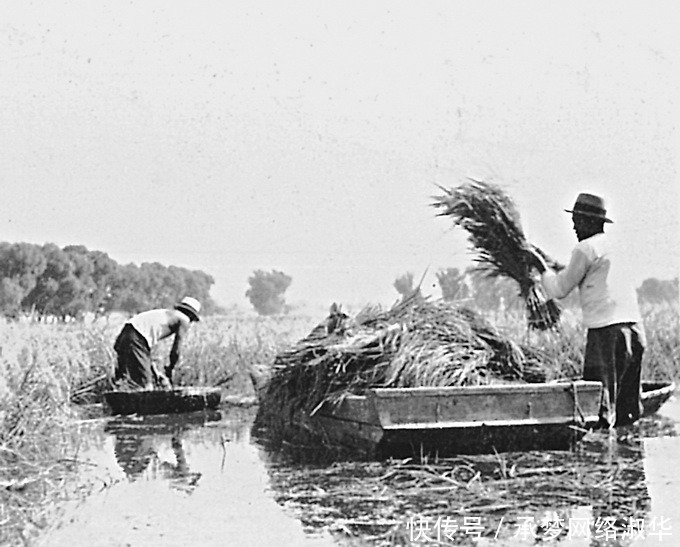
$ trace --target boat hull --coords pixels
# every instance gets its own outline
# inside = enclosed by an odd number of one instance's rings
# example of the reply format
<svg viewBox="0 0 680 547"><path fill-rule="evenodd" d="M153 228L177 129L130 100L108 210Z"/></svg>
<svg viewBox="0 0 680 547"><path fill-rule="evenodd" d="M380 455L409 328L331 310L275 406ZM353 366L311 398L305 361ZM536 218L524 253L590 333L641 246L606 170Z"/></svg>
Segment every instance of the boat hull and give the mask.
<svg viewBox="0 0 680 547"><path fill-rule="evenodd" d="M657 412L664 403L673 395L675 388L675 383L657 382L642 382L642 402L643 410L642 417L650 416Z"/></svg>
<svg viewBox="0 0 680 547"><path fill-rule="evenodd" d="M220 388L195 387L181 387L170 390L126 391L110 391L104 393L104 398L113 415L126 415L137 414L142 415L182 413L217 408L221 400L221 392Z"/></svg>
<svg viewBox="0 0 680 547"><path fill-rule="evenodd" d="M369 457L407 456L427 454L449 455L547 449L552 450L568 449L597 424L602 387L599 382L576 381L565 383L477 386L469 387L374 389L361 396L349 395L336 404L325 404L313 416L307 416L298 423L300 431L312 432L328 446L342 447Z"/></svg>

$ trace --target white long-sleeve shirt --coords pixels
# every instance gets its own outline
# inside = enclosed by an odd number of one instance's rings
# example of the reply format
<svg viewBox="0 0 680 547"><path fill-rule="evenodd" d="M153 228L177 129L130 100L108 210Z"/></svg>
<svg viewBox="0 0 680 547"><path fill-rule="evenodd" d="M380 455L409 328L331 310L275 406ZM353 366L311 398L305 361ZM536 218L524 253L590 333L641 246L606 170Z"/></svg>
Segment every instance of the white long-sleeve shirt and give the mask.
<svg viewBox="0 0 680 547"><path fill-rule="evenodd" d="M579 287L579 297L582 310L584 326L588 328L598 328L619 323L636 322L640 321L640 315L635 288L630 279L630 273L603 232L579 242L573 249L569 265L558 274L548 268L541 276L542 283L548 295L552 298L565 298L574 288Z"/></svg>

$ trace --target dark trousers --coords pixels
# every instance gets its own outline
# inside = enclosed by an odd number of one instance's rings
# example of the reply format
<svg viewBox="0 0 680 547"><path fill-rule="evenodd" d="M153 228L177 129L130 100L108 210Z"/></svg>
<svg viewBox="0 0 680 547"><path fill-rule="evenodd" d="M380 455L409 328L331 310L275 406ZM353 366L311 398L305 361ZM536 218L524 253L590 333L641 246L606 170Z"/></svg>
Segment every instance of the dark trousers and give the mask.
<svg viewBox="0 0 680 547"><path fill-rule="evenodd" d="M600 411L600 419L604 426L617 426L630 424L639 419L641 412L641 365L645 344L645 337L640 325L636 323L622 323L588 330L584 364L583 379L603 382L604 387Z"/></svg>
<svg viewBox="0 0 680 547"><path fill-rule="evenodd" d="M154 375L152 366L151 353L150 349L146 340L132 325L126 324L118 336L114 344L114 349L117 354L117 364L114 375L114 381L124 380L134 385L134 387L145 388L154 386Z"/></svg>

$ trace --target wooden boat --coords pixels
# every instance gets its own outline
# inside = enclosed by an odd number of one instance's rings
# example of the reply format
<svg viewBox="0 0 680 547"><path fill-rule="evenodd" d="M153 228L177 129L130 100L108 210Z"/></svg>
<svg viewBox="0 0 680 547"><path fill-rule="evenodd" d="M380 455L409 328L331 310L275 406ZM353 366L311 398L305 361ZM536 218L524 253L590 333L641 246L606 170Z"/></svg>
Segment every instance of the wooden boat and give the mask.
<svg viewBox="0 0 680 547"><path fill-rule="evenodd" d="M673 395L676 385L672 382L642 382L642 394L643 416L649 416L657 412L662 405Z"/></svg>
<svg viewBox="0 0 680 547"><path fill-rule="evenodd" d="M372 457L419 455L425 453L444 455L543 449L568 449L598 422L602 383L579 380L560 383L496 385L461 387L373 389L362 395L348 395L336 404L324 403L315 414L295 421L295 430L313 435L328 447L346 447L356 454Z"/></svg>
<svg viewBox="0 0 680 547"><path fill-rule="evenodd" d="M297 416L285 436L290 440L321 440L324 446L370 457L419 455L423 453L456 454L545 449L567 449L597 425L602 385L598 382L572 381L543 384L524 384L465 387L374 389L361 396L348 395L335 405L325 404L312 416ZM643 417L652 415L671 397L675 388L674 383L642 382Z"/></svg>
<svg viewBox="0 0 680 547"><path fill-rule="evenodd" d="M123 391L110 391L104 393L104 398L112 413L116 415L123 415L138 414L142 415L153 414L168 414L189 412L199 410L214 409L219 406L221 399L221 392L220 388L200 387L179 387L169 390Z"/></svg>

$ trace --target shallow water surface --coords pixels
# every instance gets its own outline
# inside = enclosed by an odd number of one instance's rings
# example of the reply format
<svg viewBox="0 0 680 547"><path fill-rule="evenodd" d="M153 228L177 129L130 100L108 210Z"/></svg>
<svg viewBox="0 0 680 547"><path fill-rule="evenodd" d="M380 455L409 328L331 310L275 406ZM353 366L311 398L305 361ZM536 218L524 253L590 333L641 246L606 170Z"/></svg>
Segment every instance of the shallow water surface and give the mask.
<svg viewBox="0 0 680 547"><path fill-rule="evenodd" d="M320 462L271 451L250 434L255 410L235 407L209 413L137 418L102 418L80 424L82 442L79 481L91 494L64 507L59 519L43 538L43 546L186 545L292 546L365 545L533 545L538 543L567 545L680 545L679 481L676 473L680 426L680 403L673 397L654 418L646 419L624 434L592 433L572 452L540 452L471 456L418 462L399 460L372 462Z"/></svg>
<svg viewBox="0 0 680 547"><path fill-rule="evenodd" d="M94 491L91 495L68 506L59 522L44 537L44 546L97 546L130 545L134 546L239 545L332 545L331 540L322 533L310 534L304 532L299 521L274 500L271 494L262 449L249 439L253 412L235 408L230 410L186 415L98 420L88 426L81 426L86 445L78 457L82 464L81 481Z"/></svg>

